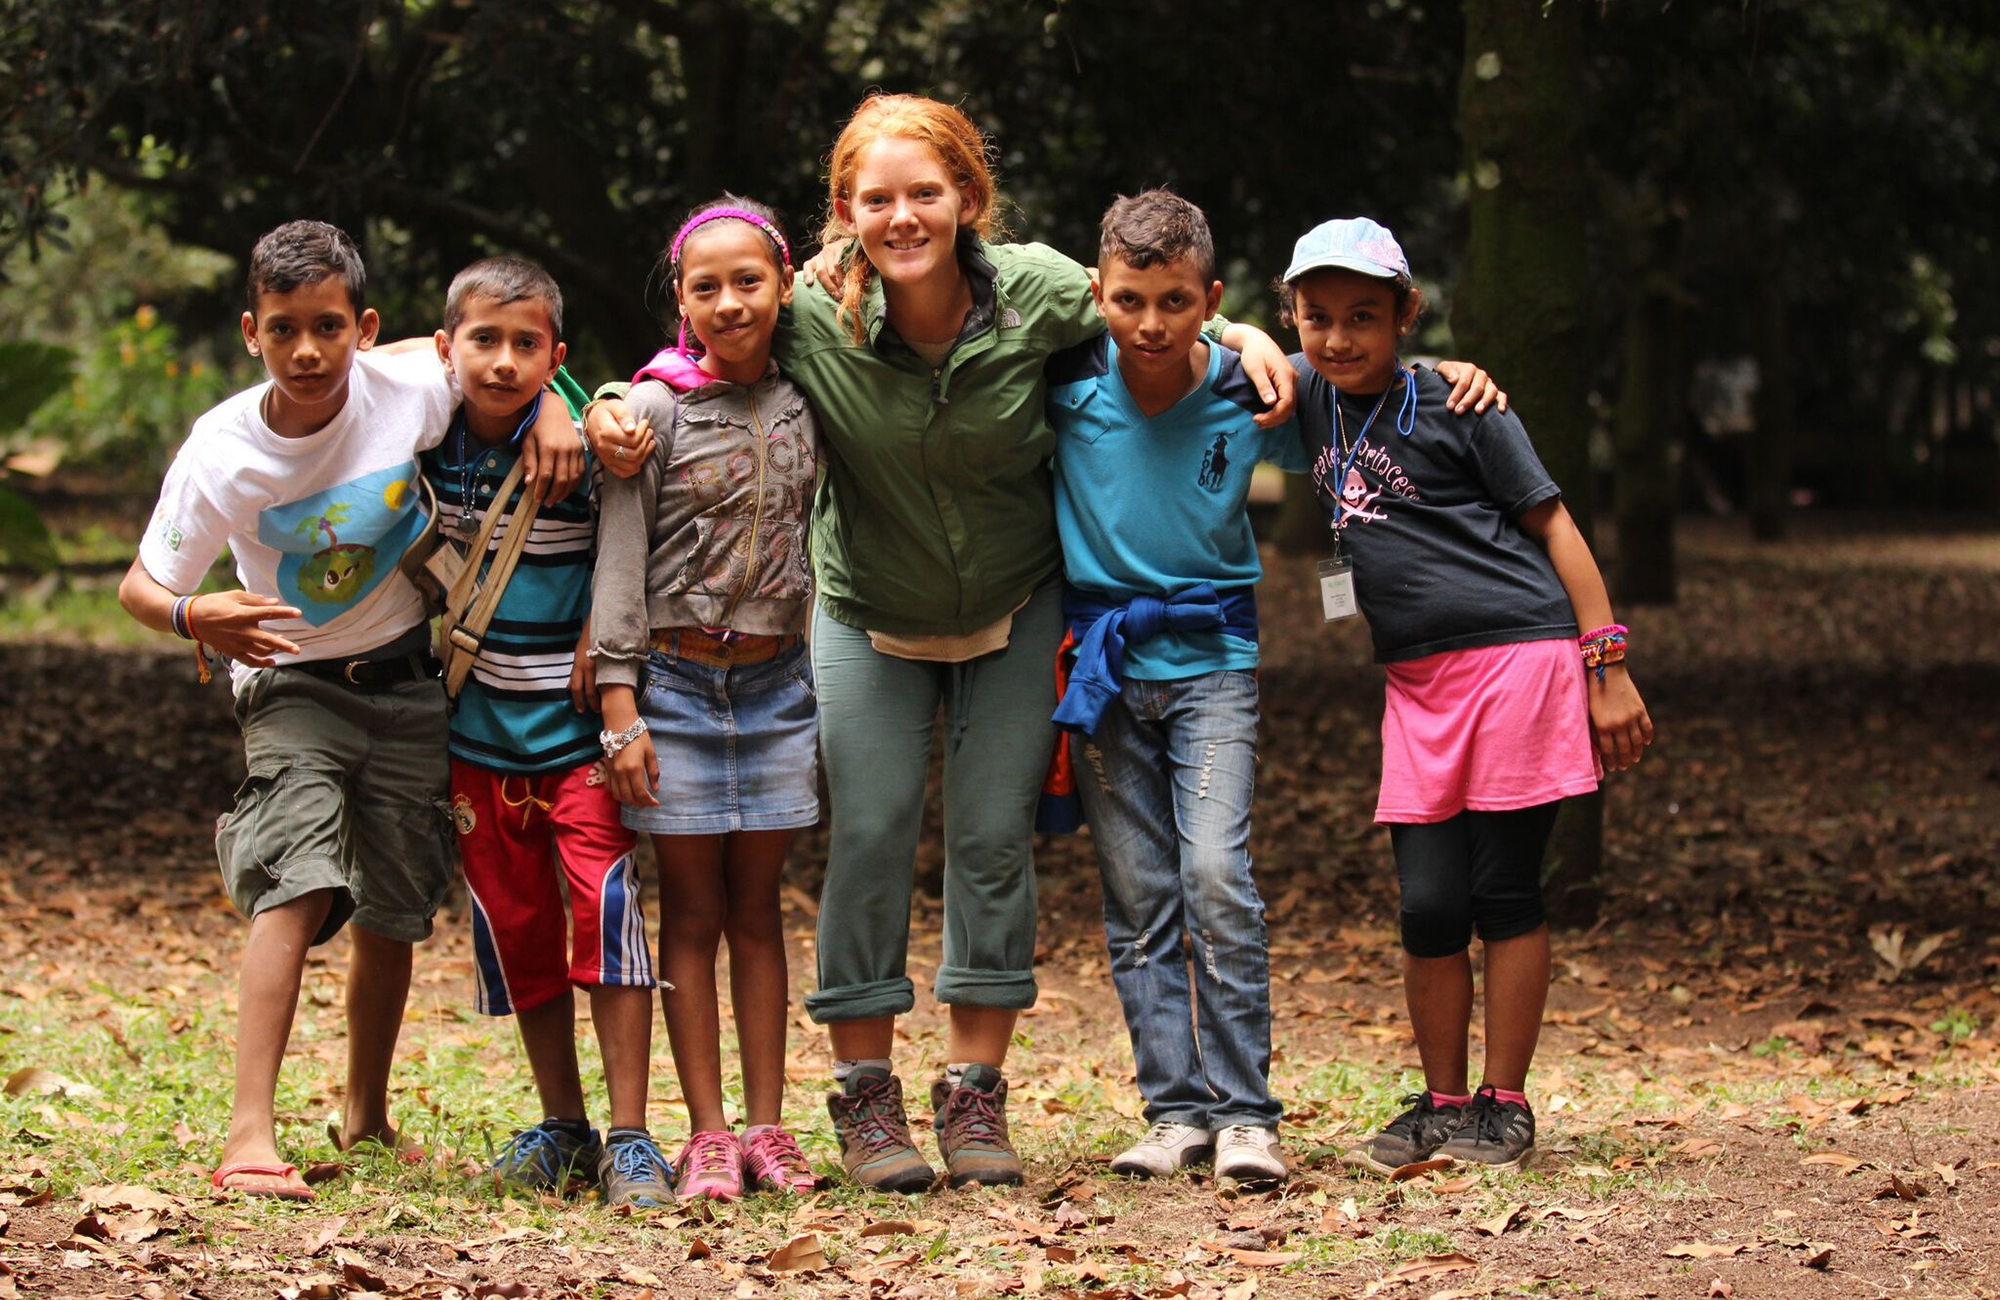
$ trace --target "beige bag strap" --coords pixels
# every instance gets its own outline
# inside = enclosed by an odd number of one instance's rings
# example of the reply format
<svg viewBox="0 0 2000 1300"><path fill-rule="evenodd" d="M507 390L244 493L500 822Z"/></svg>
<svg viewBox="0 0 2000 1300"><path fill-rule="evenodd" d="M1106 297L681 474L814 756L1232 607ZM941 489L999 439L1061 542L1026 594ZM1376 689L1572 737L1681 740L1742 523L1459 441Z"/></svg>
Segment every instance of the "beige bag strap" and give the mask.
<svg viewBox="0 0 2000 1300"><path fill-rule="evenodd" d="M524 464L518 459L508 474L476 538L472 556L447 597L441 637L447 695L455 699L470 671L487 629L522 554L539 509L540 498L529 491L509 512L505 507L523 478ZM508 531L488 566L483 562L499 521L504 517L509 520ZM482 564L485 568L484 582L479 581Z"/></svg>

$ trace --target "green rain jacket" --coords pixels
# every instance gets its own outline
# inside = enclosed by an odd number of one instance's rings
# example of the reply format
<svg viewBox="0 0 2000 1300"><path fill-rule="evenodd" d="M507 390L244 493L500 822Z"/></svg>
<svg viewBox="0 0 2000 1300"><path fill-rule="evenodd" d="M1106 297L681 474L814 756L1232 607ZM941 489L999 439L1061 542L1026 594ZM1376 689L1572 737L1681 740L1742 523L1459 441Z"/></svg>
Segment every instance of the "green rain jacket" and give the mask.
<svg viewBox="0 0 2000 1300"><path fill-rule="evenodd" d="M774 349L781 371L808 395L818 420L827 468L813 511L812 548L819 597L828 615L853 626L900 635L963 635L996 622L1061 570L1050 465L1055 439L1045 411L1044 363L1051 354L1104 331L1082 266L1042 244L994 245L966 238L959 249L976 302L949 356L933 369L887 326L880 279L871 283L862 307L869 342L857 346L838 318L838 301L817 287L802 286L781 318Z"/></svg>

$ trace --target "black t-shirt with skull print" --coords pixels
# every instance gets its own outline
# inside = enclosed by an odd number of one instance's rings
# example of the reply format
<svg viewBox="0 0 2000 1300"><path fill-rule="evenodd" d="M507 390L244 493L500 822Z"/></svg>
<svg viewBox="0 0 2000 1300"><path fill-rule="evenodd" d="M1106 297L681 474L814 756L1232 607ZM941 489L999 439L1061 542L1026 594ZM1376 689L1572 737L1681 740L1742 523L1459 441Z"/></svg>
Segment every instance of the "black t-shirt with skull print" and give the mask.
<svg viewBox="0 0 2000 1300"><path fill-rule="evenodd" d="M1347 442L1342 446L1333 407L1335 389L1298 354L1290 359L1299 376L1298 419L1318 499L1354 568L1356 596L1370 626L1377 662L1407 661L1451 650L1578 636L1573 610L1546 552L1514 522L1532 507L1560 495L1517 418L1512 413L1452 414L1445 403L1451 387L1430 369L1415 368L1417 400L1412 420L1397 428L1403 393L1393 388L1366 433L1357 439L1377 401L1341 395Z"/></svg>

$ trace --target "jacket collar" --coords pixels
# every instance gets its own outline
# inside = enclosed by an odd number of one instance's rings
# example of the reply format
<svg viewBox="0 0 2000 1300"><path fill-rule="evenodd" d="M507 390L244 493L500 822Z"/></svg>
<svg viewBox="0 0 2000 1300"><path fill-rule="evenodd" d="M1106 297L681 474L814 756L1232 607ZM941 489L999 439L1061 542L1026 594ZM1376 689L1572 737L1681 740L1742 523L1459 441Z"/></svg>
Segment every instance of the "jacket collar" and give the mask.
<svg viewBox="0 0 2000 1300"><path fill-rule="evenodd" d="M991 246L968 230L960 234L956 251L973 296L973 306L958 336L960 343L977 336L992 327L999 308L1000 285L998 272L989 254ZM864 296L863 307L870 345L882 352L903 355L916 354L887 322L884 291L880 276L871 279Z"/></svg>

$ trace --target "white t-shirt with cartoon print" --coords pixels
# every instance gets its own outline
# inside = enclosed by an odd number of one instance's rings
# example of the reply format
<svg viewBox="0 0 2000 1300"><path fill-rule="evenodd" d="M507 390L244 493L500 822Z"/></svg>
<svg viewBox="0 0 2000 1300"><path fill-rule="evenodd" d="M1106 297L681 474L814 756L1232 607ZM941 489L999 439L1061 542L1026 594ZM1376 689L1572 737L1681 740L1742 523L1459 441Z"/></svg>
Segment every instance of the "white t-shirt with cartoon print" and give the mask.
<svg viewBox="0 0 2000 1300"><path fill-rule="evenodd" d="M234 557L238 581L245 590L277 597L302 611L302 618L269 621L265 626L300 646L300 654L273 656L278 664L351 656L386 644L424 621L421 598L397 564L423 527L416 454L442 440L457 401L456 389L432 349L389 356L362 352L354 357L345 406L325 428L304 437L284 438L270 429L260 412L269 381L232 396L201 416L166 474L156 508L139 549L140 562L154 579L177 594L194 591L225 545ZM232 682L238 690L253 670L232 663Z"/></svg>

